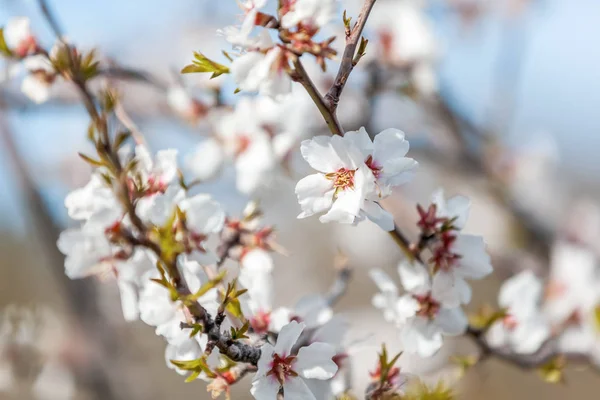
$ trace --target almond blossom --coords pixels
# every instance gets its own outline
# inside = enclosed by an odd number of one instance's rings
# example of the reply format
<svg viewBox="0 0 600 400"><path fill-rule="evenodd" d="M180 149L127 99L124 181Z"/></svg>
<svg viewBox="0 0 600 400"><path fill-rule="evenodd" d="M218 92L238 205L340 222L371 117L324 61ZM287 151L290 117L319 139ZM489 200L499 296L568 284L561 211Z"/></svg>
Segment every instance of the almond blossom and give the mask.
<svg viewBox="0 0 600 400"><path fill-rule="evenodd" d="M499 293L499 304L506 312L506 316L491 326L486 336L489 344L495 347L508 346L517 353L529 354L537 351L550 336L550 325L542 313L541 304L543 292L543 283L532 272L526 270L512 277L503 283Z"/></svg>
<svg viewBox="0 0 600 400"><path fill-rule="evenodd" d="M315 395L309 389L306 382L313 379L326 380L334 376L338 368L332 359L335 354L334 348L330 345L323 343L313 343L298 350L297 354L293 353L293 349L305 327L303 323L293 321L283 327L274 346L266 342L261 348L261 355L258 365L258 369L252 384L251 393L257 400L271 400L276 398L279 391L283 389L284 397L289 400L301 400L316 399Z"/></svg>
<svg viewBox="0 0 600 400"><path fill-rule="evenodd" d="M34 53L38 50L38 45L36 37L33 34L30 28L30 20L26 17L14 17L8 21L3 30L3 35L7 48L18 57L23 58Z"/></svg>
<svg viewBox="0 0 600 400"><path fill-rule="evenodd" d="M339 136L317 136L310 140L302 141L301 150L302 155L312 168L316 169L318 173L310 175L302 179L297 183L295 191L302 211L297 218L305 218L318 213L327 212L318 219L324 223L334 221L347 224L355 224L361 217L361 211L364 207L367 196L373 192L375 187L375 177L364 161L363 156L353 143Z"/></svg>
<svg viewBox="0 0 600 400"><path fill-rule="evenodd" d="M379 298L389 299L386 304L374 299L374 304L380 308L385 307L384 314L388 320L392 320L399 327L401 340L405 351L418 354L422 357L430 357L442 347L444 335L454 336L464 333L468 324L466 316L460 307L446 304L431 283L431 279L427 270L421 264L404 262L399 265L399 272L403 286L408 293L398 298L393 298L394 290L390 288L384 296ZM384 272L378 271L371 276L375 276L376 281L391 281Z"/></svg>
<svg viewBox="0 0 600 400"><path fill-rule="evenodd" d="M363 155L365 163L372 172L376 182L375 193L370 195L365 203L363 213L371 220L387 231L393 230L394 226L393 216L379 205L378 201L387 197L391 194L392 188L404 184L411 180L418 164L414 159L405 157L409 149L409 144L402 131L395 129L387 129L377 134L372 141L365 128L361 127L359 131L346 132L344 138L354 143Z"/></svg>
<svg viewBox="0 0 600 400"><path fill-rule="evenodd" d="M441 190L434 192L432 204L426 212L420 208L421 219L418 223L425 235L432 234L437 235L430 247L433 255L430 261L434 266L435 274L433 278L433 286L438 295L442 297L446 303L456 306L468 303L471 298L471 290L465 279L481 279L492 272L491 260L488 254L482 237L459 232L465 225L468 215L470 203L466 197L456 196L446 201Z"/></svg>
<svg viewBox="0 0 600 400"><path fill-rule="evenodd" d="M29 98L36 103L39 104L47 101L50 96L50 90L57 76L57 74L47 57L43 55L33 55L23 59L23 66L27 73L21 84L21 91Z"/></svg>

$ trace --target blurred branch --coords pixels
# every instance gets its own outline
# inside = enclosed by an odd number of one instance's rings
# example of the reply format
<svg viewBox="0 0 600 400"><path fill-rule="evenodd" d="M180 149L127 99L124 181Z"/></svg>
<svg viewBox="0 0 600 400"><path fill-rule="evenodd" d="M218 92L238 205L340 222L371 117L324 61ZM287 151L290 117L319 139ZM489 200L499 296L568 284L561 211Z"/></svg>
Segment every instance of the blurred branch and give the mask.
<svg viewBox="0 0 600 400"><path fill-rule="evenodd" d="M564 353L559 351L556 340L548 340L541 346L539 350L531 354L522 354L516 353L508 349L491 347L486 341L485 336L486 331L469 326L465 335L471 339L477 345L480 350L480 358L478 362L486 359L492 357L524 370L535 369L542 367L558 357L563 357L567 360L584 362L597 369L587 355L578 353Z"/></svg>

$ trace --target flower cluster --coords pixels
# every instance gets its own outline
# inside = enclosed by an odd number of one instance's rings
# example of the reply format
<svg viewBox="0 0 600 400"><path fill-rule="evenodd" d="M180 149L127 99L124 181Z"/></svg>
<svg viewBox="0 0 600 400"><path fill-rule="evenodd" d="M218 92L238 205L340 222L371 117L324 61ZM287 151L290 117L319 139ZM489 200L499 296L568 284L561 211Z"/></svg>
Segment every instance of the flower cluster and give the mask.
<svg viewBox="0 0 600 400"><path fill-rule="evenodd" d="M334 0L287 0L282 2L277 18L264 13L261 9L267 4L265 0L259 1L248 1L242 4L245 15L242 25L225 27L221 32L229 43L241 54L232 61L230 71L239 89L280 99L290 93L292 81L289 74L292 70L290 62L299 55L306 53L314 55L321 66L325 70L325 59L334 57L336 52L329 46L335 37L317 43L314 38L320 30L324 26L334 17L336 9ZM269 33L269 28L277 28L281 42L277 43L273 41Z"/></svg>
<svg viewBox="0 0 600 400"><path fill-rule="evenodd" d="M417 165L415 160L405 157L410 145L400 130L388 129L381 132L372 140L363 127L358 131L346 132L345 136L317 136L301 143L302 156L318 173L310 175L300 180L296 186L296 194L303 212L297 217L305 218L318 213L327 212L319 218L321 222L335 221L347 224L355 224L367 218L376 223L383 229L389 231L394 229L393 217L379 205L379 201L390 195L393 187L400 185L410 180Z"/></svg>
<svg viewBox="0 0 600 400"><path fill-rule="evenodd" d="M280 249L274 239L273 228L260 226L260 210L250 205L239 219L227 217L221 206L205 194L191 195L179 176L175 150L162 150L152 157L145 146L139 145L132 151L117 144L127 139L117 139L109 152L104 151L104 138L94 138L101 160L81 156L96 168L88 184L68 195L65 202L69 215L82 224L62 233L58 242L59 249L66 255L65 267L68 277L80 278L92 275L116 280L120 291L124 317L129 320L140 319L155 329L167 342L165 353L168 366L189 379L203 379L211 382L208 388L215 395L226 390L242 376L241 368L227 351L230 342L253 354L246 362L258 364L253 393L259 399L269 399L268 395L281 389L291 398L314 393L313 398L323 398L336 390L332 380L344 358L345 351L340 342L346 327L334 314L321 296L303 298L294 309L272 308L272 266L271 251ZM239 273L224 267L225 258L239 262ZM206 244L211 236L219 237L220 244L213 253ZM311 386L311 379L327 380L326 385ZM274 348L267 339L274 335L278 337ZM198 321L198 306L206 317ZM306 334L299 335L306 326Z"/></svg>
<svg viewBox="0 0 600 400"><path fill-rule="evenodd" d="M431 356L440 349L443 343L443 335L455 336L464 333L467 327L467 319L460 305L470 303L471 290L465 279L480 279L491 273L492 267L482 238L460 232L468 218L469 204L468 199L458 196L445 200L441 190L434 194L432 203L426 211L419 206L421 239L417 248L421 256L428 250L431 257L422 263L421 258L403 262L399 265L398 270L406 294L399 297L397 288L383 271L371 270L371 276L381 292L373 298L373 305L383 311L385 320L396 324L400 329L402 342L407 352L414 352L423 357Z"/></svg>

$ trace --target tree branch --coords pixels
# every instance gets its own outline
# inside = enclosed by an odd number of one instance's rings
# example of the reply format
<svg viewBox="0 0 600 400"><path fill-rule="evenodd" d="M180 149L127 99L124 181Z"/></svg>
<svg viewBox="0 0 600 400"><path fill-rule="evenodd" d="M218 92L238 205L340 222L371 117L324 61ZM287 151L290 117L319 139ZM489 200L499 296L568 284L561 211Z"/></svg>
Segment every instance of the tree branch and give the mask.
<svg viewBox="0 0 600 400"><path fill-rule="evenodd" d="M535 352L531 354L522 354L516 353L508 349L491 347L487 342L485 338L486 331L468 326L465 336L469 337L477 345L481 352L480 361L490 357L495 358L524 370L537 369L547 364L557 357L564 356L567 360L578 361L582 361L592 365L587 355L578 353L564 353L559 351L557 341L553 339L547 341Z"/></svg>
<svg viewBox="0 0 600 400"><path fill-rule="evenodd" d="M299 58L296 57L293 63L295 70L294 78L303 85L307 92L314 102L319 110L332 134L343 136L344 132L338 120L334 109L331 108L323 98L307 73L302 64Z"/></svg>
<svg viewBox="0 0 600 400"><path fill-rule="evenodd" d="M362 32L364 28L369 15L376 1L377 0L365 0L361 11L356 22L351 30L349 35L346 40L346 45L338 72L333 84L325 96L325 103L331 112L335 113L341 95L349 76L355 65L355 58L356 48L360 40Z"/></svg>

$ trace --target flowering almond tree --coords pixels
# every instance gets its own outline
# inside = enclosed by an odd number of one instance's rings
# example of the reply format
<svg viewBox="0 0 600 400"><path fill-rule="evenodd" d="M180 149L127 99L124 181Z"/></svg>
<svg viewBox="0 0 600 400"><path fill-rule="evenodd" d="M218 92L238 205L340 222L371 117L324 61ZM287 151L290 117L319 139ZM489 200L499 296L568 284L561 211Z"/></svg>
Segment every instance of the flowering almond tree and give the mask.
<svg viewBox="0 0 600 400"><path fill-rule="evenodd" d="M522 369L538 369L547 381L559 381L564 363L573 359L600 366L600 279L594 264L583 274L569 274L557 260L547 281L526 270L503 282L497 307L468 316L463 308L471 302L471 282L489 276L493 268L483 237L462 232L472 203L465 196L446 197L442 188L432 193L431 204L417 206L416 239L410 239L397 225L385 202L395 188L412 180L418 167L404 133L392 126L378 133L364 128L347 132L337 118L338 103L353 70L368 62L368 68L400 68L409 74L426 97L436 90L431 66L435 45L418 3L406 0L395 9L400 22L390 25L384 17L383 56L367 61L368 41L362 34L372 11L377 20L382 20L375 0L364 0L358 16L342 15L335 0L281 0L270 5L266 0L240 1L241 25L224 27L219 32L233 47L223 51L230 63L221 65L198 51L183 73L210 73L211 78L230 79L237 89L237 101L203 103L174 86L166 95L174 113L187 120L205 119L214 133L195 148L180 167L174 148L152 153L140 132L124 118L117 91L109 85L94 93L89 82L112 71L92 52L85 52L68 42L42 0L42 8L56 35L56 44L48 51L40 45L26 18L13 18L0 30L0 50L8 60L23 67L22 91L35 102L48 100L51 86L60 80L76 88L91 120L87 134L95 152L79 156L94 169L88 183L65 197L68 215L79 224L61 233L57 246L65 256L65 273L69 278L112 277L119 289L124 319L143 321L165 340L166 365L189 381L201 380L213 397L230 396L230 388L247 375L253 377L249 393L257 399L450 399L455 395L446 384L424 384L420 378L399 370L398 355L389 355L383 343L362 343L381 349L377 364L350 372L353 346L343 339L352 327L332 308L345 293L352 273L343 262L337 269L337 279L330 292L305 296L296 304L275 304L272 252L284 252L275 239L275 227L262 223L262 210L252 201L240 216L227 210L209 195L195 190L230 164L235 168L237 190L250 196L290 175L290 157L299 151L312 173L296 181L297 218L316 218L323 223L357 225L371 221L388 233L405 255L397 268L402 291L390 275L374 264L370 272L375 287L372 304L397 331L397 343L404 351L427 359L437 353L449 336L466 336L478 346L478 355L454 357L462 368L473 368L493 356ZM313 67L338 69L334 79L324 94L308 72ZM290 114L317 111L329 129L328 135L313 135L310 119L295 120ZM370 385L361 393L354 387L351 373L370 377ZM322 37L327 25L344 25L341 36ZM337 53L333 41L345 43L342 55ZM237 270L223 268L226 261L238 264ZM422 42L410 40L415 33ZM144 74L129 74L143 80Z"/></svg>

